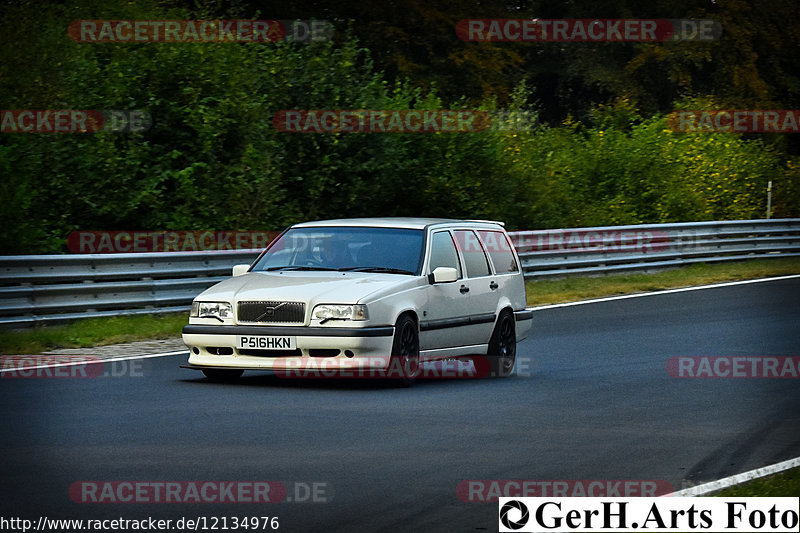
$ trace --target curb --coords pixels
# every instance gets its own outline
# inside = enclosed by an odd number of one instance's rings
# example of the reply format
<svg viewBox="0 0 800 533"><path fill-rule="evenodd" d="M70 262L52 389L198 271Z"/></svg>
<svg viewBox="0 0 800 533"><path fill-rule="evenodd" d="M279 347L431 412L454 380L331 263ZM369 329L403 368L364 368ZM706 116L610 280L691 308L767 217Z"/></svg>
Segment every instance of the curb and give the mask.
<svg viewBox="0 0 800 533"><path fill-rule="evenodd" d="M798 457L778 463L714 481L691 487L664 496L701 496L753 480L797 467L800 467L800 457Z"/></svg>

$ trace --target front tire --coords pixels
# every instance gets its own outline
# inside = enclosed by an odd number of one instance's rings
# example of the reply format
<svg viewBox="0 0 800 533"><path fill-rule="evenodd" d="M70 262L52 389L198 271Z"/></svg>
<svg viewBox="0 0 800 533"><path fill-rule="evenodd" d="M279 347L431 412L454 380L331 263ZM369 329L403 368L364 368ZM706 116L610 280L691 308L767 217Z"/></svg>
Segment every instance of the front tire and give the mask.
<svg viewBox="0 0 800 533"><path fill-rule="evenodd" d="M203 369L202 372L209 380L219 382L229 382L237 380L243 373L243 370L222 369Z"/></svg>
<svg viewBox="0 0 800 533"><path fill-rule="evenodd" d="M513 314L506 310L502 312L498 320L489 343L488 355L490 366L492 376L504 378L511 375L515 366L516 356L516 344L515 321Z"/></svg>
<svg viewBox="0 0 800 533"><path fill-rule="evenodd" d="M393 376L397 372L400 376L396 381L399 386L411 387L420 371L420 356L419 339L416 321L410 315L404 315L399 318L395 328L395 334L389 366L389 375Z"/></svg>

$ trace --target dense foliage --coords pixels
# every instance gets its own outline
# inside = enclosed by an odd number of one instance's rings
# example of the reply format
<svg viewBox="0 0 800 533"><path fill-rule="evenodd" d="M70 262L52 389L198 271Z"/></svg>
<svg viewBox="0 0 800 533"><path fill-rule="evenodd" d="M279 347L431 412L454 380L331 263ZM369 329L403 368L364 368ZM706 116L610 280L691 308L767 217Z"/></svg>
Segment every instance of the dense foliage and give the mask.
<svg viewBox="0 0 800 533"><path fill-rule="evenodd" d="M319 11L337 24L336 38L328 42L252 44L80 44L68 39L66 27L74 19L178 19L222 17L227 13L172 4L124 2L117 7L89 0L70 5L6 5L0 48L0 88L4 109L143 109L153 117L153 127L142 133L0 133L0 253L64 252L66 235L77 229L277 230L294 221L334 217L416 215L501 219L518 229L764 217L767 181L774 181L773 216L800 216L800 168L786 135L744 135L728 133L677 133L667 128L666 113L673 108L753 107L786 108L797 102L797 82L787 70L785 50L777 50L766 78L753 78L753 69L739 69L739 90L724 79L733 53L721 43L688 45L683 52L673 43L641 45L627 44L545 47L543 53L551 69L560 57L559 85L570 79L582 89L550 91L545 101L538 86L542 72L525 72L532 45L462 43L452 34L445 39L450 51L409 67L412 43L390 63L385 46L401 46L409 31L394 39L346 21L348 2L337 13ZM272 125L273 114L288 109L477 109L493 112L513 110L542 118L534 129L506 125L476 133L282 133ZM461 18L461 14L409 1L408 13L435 26ZM697 65L712 59L720 83L707 83ZM268 18L242 6L227 15ZM663 70L642 64L654 53ZM760 99L753 97L752 87L762 87ZM315 15L312 1L304 18ZM599 13L620 18L631 13ZM496 17L523 16L500 11ZM631 75L632 61L642 69ZM672 84L665 94L658 83ZM784 100L774 94L788 88Z"/></svg>

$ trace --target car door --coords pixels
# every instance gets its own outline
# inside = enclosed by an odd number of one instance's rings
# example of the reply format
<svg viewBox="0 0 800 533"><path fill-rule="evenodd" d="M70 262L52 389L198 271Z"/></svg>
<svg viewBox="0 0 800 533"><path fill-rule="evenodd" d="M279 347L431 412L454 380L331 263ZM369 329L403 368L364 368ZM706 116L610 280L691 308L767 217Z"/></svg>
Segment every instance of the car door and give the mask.
<svg viewBox="0 0 800 533"><path fill-rule="evenodd" d="M463 270L457 248L449 230L438 230L431 234L427 273L432 273L435 268L440 267L456 268L459 278L454 282L430 284L427 288L428 295L426 308L422 310L420 318L420 346L422 350L441 349L469 344L470 330L468 303L470 298L469 289L463 277Z"/></svg>
<svg viewBox="0 0 800 533"><path fill-rule="evenodd" d="M488 343L492 333L499 303L499 286L496 277L492 274L486 252L476 233L472 230L465 229L452 231L463 262L465 274L465 284L469 290L469 300L467 306L469 312L470 324L468 335L469 344L484 344Z"/></svg>
<svg viewBox="0 0 800 533"><path fill-rule="evenodd" d="M525 284L518 258L514 252L513 245L508 238L505 232L498 230L478 230L478 234L492 264L494 273L493 280L499 286L495 292L499 295L504 295L508 297L512 306L516 310L522 309L526 306L525 295Z"/></svg>

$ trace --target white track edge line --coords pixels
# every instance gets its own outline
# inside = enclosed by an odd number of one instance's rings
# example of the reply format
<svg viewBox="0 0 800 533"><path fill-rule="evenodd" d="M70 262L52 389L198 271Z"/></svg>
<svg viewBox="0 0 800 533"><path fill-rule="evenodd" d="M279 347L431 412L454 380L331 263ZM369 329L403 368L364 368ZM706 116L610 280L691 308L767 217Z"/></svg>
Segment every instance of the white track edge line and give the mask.
<svg viewBox="0 0 800 533"><path fill-rule="evenodd" d="M76 354L50 354L24 355L20 357L34 359L38 357L49 357L53 358L64 357L70 358L83 357L91 357L92 359L78 361L60 362L55 362L51 364L32 366L5 368L0 368L0 373L7 372L15 372L38 369L64 367L87 364L92 364L150 358L174 356L188 353L188 349L178 351L158 353L156 354L147 354L124 356L102 359L92 355L83 356Z"/></svg>
<svg viewBox="0 0 800 533"><path fill-rule="evenodd" d="M800 274L794 274L784 276L747 280L743 280L698 286L669 289L647 292L622 295L600 298L546 305L530 307L526 308L531 311L537 311L565 307L597 303L626 299L676 293L707 289L717 288L748 284L791 279L800 278Z"/></svg>
<svg viewBox="0 0 800 533"><path fill-rule="evenodd" d="M732 476L688 488L666 495L667 496L699 496L743 483L800 466L800 457L796 457L785 461Z"/></svg>

